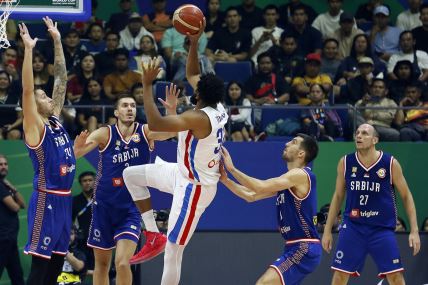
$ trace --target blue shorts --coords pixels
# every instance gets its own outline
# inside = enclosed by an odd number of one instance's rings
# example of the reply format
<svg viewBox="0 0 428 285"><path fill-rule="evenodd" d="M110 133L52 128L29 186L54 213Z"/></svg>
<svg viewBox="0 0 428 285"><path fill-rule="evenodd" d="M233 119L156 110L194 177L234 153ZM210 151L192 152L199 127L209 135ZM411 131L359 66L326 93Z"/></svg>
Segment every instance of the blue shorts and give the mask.
<svg viewBox="0 0 428 285"><path fill-rule="evenodd" d="M276 270L276 271L280 277L282 284L291 285L297 285L309 274L314 271L321 261L322 248L320 243L304 242L299 242L284 246L284 252L270 267Z"/></svg>
<svg viewBox="0 0 428 285"><path fill-rule="evenodd" d="M72 199L71 195L65 196L50 194L45 192L33 191L29 204L27 221L28 227L28 241L24 249L24 253L50 259L52 254L66 255L69 246L70 234L72 222Z"/></svg>
<svg viewBox="0 0 428 285"><path fill-rule="evenodd" d="M378 276L383 278L388 274L403 271L399 250L393 229L357 223L347 220L345 220L339 233L338 243L331 269L347 273L354 276L359 276L365 261L366 255L370 254L378 268Z"/></svg>
<svg viewBox="0 0 428 285"><path fill-rule="evenodd" d="M92 219L87 244L90 247L105 250L109 250L114 248L118 240L125 239L138 243L139 237L141 230L141 216L138 210L135 206L126 208L115 208L110 205L107 205L98 201L92 204Z"/></svg>

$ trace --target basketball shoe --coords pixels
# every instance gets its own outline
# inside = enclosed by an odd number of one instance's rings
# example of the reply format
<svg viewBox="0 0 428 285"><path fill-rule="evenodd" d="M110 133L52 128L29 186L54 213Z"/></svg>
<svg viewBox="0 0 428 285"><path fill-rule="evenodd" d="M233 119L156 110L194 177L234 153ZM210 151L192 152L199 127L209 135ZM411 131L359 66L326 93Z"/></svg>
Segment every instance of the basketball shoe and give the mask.
<svg viewBox="0 0 428 285"><path fill-rule="evenodd" d="M132 257L129 261L130 264L137 264L145 262L150 260L162 253L165 249L167 238L164 234L155 232L143 231L146 241L144 245L140 251Z"/></svg>

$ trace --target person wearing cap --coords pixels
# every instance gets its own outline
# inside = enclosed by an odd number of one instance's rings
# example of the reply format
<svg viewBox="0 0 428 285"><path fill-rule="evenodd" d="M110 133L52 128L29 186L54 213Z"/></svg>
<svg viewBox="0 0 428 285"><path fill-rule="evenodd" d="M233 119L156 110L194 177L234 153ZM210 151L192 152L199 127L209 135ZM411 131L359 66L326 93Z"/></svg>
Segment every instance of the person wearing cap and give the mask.
<svg viewBox="0 0 428 285"><path fill-rule="evenodd" d="M359 34L363 34L364 32L356 26L354 17L351 13L343 12L340 16L339 27L331 34L327 37L336 39L339 43L339 58L343 59L344 58L350 55L351 50L354 37Z"/></svg>
<svg viewBox="0 0 428 285"><path fill-rule="evenodd" d="M168 13L166 10L167 0L152 0L153 12L143 15L143 24L148 31L152 32L154 36L157 43L160 42L164 33L168 28L172 27L171 13Z"/></svg>
<svg viewBox="0 0 428 285"><path fill-rule="evenodd" d="M312 24L312 28L313 27L320 31L324 39L328 37L328 35L332 34L335 30L339 28L339 21L340 17L343 12L342 8L343 0L328 0L328 11L319 15Z"/></svg>
<svg viewBox="0 0 428 285"><path fill-rule="evenodd" d="M393 80L397 80L397 78L393 72L395 66L398 61L407 60L412 63L412 68L414 72L417 79L423 82L428 79L428 55L425 51L415 50L415 42L411 31L405 31L400 34L400 52L396 54L392 55L388 62L387 68L389 78Z"/></svg>
<svg viewBox="0 0 428 285"><path fill-rule="evenodd" d="M420 50L424 51L428 53L428 40L427 42L428 34L428 3L425 3L420 6L420 19L422 23L422 25L412 30L416 43L415 49Z"/></svg>
<svg viewBox="0 0 428 285"><path fill-rule="evenodd" d="M372 48L377 56L384 61L387 62L392 55L399 52L399 38L401 31L399 28L388 25L390 18L390 12L389 8L383 5L379 5L374 10L374 24L370 32L370 41L372 44Z"/></svg>
<svg viewBox="0 0 428 285"><path fill-rule="evenodd" d="M404 31L408 30L412 30L412 29L422 25L422 23L420 19L420 14L419 9L423 2L423 0L408 0L409 7L410 8L400 13L397 17L396 23L396 27L397 27Z"/></svg>
<svg viewBox="0 0 428 285"><path fill-rule="evenodd" d="M359 27L363 26L367 26L372 23L373 19L373 12L376 7L380 5L384 5L388 7L390 7L388 5L384 4L384 0L370 0L358 6L355 16L356 21ZM365 30L364 28L361 29Z"/></svg>
<svg viewBox="0 0 428 285"><path fill-rule="evenodd" d="M142 17L138 13L134 12L129 16L129 21L127 27L119 32L120 38L120 46L125 48L129 51L134 51L140 49L140 40L144 35L148 35L154 39L153 34L148 31L143 25ZM157 50L157 44L156 47Z"/></svg>
<svg viewBox="0 0 428 285"><path fill-rule="evenodd" d="M320 74L321 62L321 58L320 54L316 53L311 53L306 56L305 61L305 73L302 77L298 77L294 78L292 82L292 86L294 90L295 95L297 98L297 102L302 105L308 105L311 101L306 97L309 93L310 89L310 85L317 83L322 85L327 94L331 91L332 87L332 80L328 75L324 74Z"/></svg>

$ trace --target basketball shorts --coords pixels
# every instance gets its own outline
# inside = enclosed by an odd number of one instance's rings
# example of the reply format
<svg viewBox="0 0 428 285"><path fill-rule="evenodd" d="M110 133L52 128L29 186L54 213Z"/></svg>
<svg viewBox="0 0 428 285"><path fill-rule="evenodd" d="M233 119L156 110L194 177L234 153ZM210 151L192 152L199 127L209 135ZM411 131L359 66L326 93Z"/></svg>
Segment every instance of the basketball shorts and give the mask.
<svg viewBox="0 0 428 285"><path fill-rule="evenodd" d="M314 271L321 261L322 248L320 243L300 242L284 246L284 252L270 267L274 269L278 274L281 280L281 284L292 285L297 285L309 274Z"/></svg>
<svg viewBox="0 0 428 285"><path fill-rule="evenodd" d="M134 206L127 208L115 208L108 204L104 203L101 201L97 201L92 204L92 216L87 245L90 247L105 250L109 250L115 248L117 241L123 239L131 240L138 244L139 237L141 230L141 216L137 208Z"/></svg>
<svg viewBox="0 0 428 285"><path fill-rule="evenodd" d="M27 221L28 229L28 241L24 249L24 253L45 258L50 259L52 254L65 255L69 246L70 234L72 222L72 195L64 196L37 191L33 191L29 204Z"/></svg>
<svg viewBox="0 0 428 285"><path fill-rule="evenodd" d="M398 246L393 229L386 228L357 223L345 219L340 230L337 246L331 269L350 274L353 276L359 276L365 261L366 255L370 254L378 268L378 276L383 278L388 274L404 270L402 264Z"/></svg>

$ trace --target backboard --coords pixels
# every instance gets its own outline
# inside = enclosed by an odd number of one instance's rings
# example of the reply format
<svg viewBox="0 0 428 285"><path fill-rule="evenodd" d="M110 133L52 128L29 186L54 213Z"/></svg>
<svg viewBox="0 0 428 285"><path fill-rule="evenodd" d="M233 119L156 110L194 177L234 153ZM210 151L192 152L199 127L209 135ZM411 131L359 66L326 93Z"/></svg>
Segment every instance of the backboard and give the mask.
<svg viewBox="0 0 428 285"><path fill-rule="evenodd" d="M40 20L44 16L48 16L56 21L86 21L91 15L91 0L20 0L17 6L13 10L9 18L20 20ZM1 0L4 1L12 1L14 6L18 1L16 0Z"/></svg>

